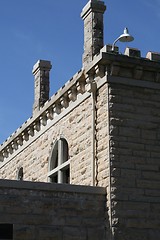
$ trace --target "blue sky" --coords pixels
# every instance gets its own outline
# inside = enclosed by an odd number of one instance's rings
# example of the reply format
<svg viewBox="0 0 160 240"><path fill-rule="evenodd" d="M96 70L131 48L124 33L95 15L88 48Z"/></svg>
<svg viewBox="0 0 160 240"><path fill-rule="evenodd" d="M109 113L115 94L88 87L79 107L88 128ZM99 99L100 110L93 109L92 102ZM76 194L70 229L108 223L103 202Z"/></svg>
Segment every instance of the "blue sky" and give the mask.
<svg viewBox="0 0 160 240"><path fill-rule="evenodd" d="M80 17L81 10L87 2L87 0L8 0L0 0L0 28L1 32L0 49L0 81L1 85L0 90L0 144L28 119L32 114L32 107L34 99L34 79L32 73L33 66L39 58L52 61L52 68L50 78L50 95L52 95L81 68L82 64L83 42L83 22ZM104 44L112 43L123 31L124 27L128 27L130 32L135 38L134 42L127 44L117 43L122 53L127 45L140 49L142 53L142 57L145 57L148 51L160 52L160 0L136 0L132 1L124 0L104 0L107 7L104 17L104 31L105 39Z"/></svg>

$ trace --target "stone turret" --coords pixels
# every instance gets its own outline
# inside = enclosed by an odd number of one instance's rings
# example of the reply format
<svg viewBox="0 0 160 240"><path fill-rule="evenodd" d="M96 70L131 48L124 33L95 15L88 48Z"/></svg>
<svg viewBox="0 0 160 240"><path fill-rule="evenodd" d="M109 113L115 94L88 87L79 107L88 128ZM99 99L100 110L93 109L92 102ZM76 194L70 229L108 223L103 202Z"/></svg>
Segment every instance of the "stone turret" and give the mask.
<svg viewBox="0 0 160 240"><path fill-rule="evenodd" d="M90 63L93 59L94 55L98 54L100 50L103 46L104 45L103 28L103 15L106 9L106 7L103 1L94 0L90 0L83 9L81 15L81 16L84 21L84 48L83 61L83 65L84 67Z"/></svg>
<svg viewBox="0 0 160 240"><path fill-rule="evenodd" d="M32 72L35 78L34 100L33 111L33 115L35 115L49 98L49 78L49 73L52 66L50 61L41 60L37 60L39 61L34 65L33 70Z"/></svg>

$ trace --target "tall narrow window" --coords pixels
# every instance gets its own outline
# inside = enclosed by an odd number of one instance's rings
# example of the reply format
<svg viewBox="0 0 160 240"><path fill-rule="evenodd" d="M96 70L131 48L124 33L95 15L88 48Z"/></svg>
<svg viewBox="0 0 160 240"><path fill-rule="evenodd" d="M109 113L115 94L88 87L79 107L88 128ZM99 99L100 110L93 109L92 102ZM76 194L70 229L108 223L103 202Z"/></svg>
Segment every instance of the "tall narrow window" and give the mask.
<svg viewBox="0 0 160 240"><path fill-rule="evenodd" d="M70 183L70 167L69 169L70 163L68 151L68 145L67 141L63 138L59 138L61 139L57 140L54 146L50 157L49 164L49 171L48 175L50 182L59 183Z"/></svg>
<svg viewBox="0 0 160 240"><path fill-rule="evenodd" d="M20 167L18 170L17 176L17 180L23 180L23 167Z"/></svg>
<svg viewBox="0 0 160 240"><path fill-rule="evenodd" d="M12 240L13 238L13 224L0 224L0 240L3 239L1 240L9 239L7 240Z"/></svg>

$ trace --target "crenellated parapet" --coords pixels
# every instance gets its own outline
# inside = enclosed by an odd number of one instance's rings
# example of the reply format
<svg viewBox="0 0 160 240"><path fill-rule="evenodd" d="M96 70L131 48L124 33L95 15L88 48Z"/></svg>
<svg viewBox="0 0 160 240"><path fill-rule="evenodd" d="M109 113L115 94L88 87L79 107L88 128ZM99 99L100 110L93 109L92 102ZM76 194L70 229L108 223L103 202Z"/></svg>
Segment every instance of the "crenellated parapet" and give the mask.
<svg viewBox="0 0 160 240"><path fill-rule="evenodd" d="M82 95L85 91L85 87L86 83L84 73L83 71L80 71L74 75L72 79L67 82L60 90L47 101L44 103L43 107L41 107L39 111L30 118L19 128L0 146L0 162L3 162L13 155L19 150L27 143L33 139L37 134L40 134L41 130L62 113L63 113L63 111L69 107L71 103L76 101L78 97L78 95Z"/></svg>
<svg viewBox="0 0 160 240"><path fill-rule="evenodd" d="M135 83L133 84L140 84L144 83L145 86L145 81L151 84L154 83L160 83L160 53L150 52L147 53L146 57L141 57L141 53L140 50L133 48L126 48L124 54L119 54L119 50L116 46L113 52L111 49L111 45L106 45L101 49L100 54L95 56L91 64L86 69L86 74L96 74L96 76L98 72L102 76L106 75L108 76L112 76L125 79L129 79L127 80L128 82L130 78L130 83L131 83L133 79L138 81L133 82Z"/></svg>
<svg viewBox="0 0 160 240"><path fill-rule="evenodd" d="M70 105L78 100L79 96L80 96L89 91L87 86L88 86L90 80L95 80L97 84L97 88L102 83L108 82L112 82L132 85L136 86L140 86L148 88L160 88L160 54L152 52L147 53L146 58L141 57L141 53L138 49L126 48L125 53L120 55L116 46L113 53L111 50L111 45L107 45L102 48L99 54L95 56L91 64L84 71L83 69L78 72L54 95L47 101L46 101L42 107L7 139L0 147L0 162L4 162L18 152L36 136L40 135L42 130L50 124L55 121L55 119L61 116L65 110L69 109Z"/></svg>

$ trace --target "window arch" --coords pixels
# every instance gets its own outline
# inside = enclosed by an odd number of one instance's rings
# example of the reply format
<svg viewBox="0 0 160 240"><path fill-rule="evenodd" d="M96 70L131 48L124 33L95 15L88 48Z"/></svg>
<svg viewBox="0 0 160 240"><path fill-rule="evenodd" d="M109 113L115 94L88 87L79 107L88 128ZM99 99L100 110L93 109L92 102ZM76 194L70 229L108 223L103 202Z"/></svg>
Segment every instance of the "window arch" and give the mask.
<svg viewBox="0 0 160 240"><path fill-rule="evenodd" d="M70 163L68 151L68 145L67 141L63 138L60 138L60 139L56 141L53 147L49 161L49 170L48 174L49 180L50 182L59 183L69 183L70 181Z"/></svg>

